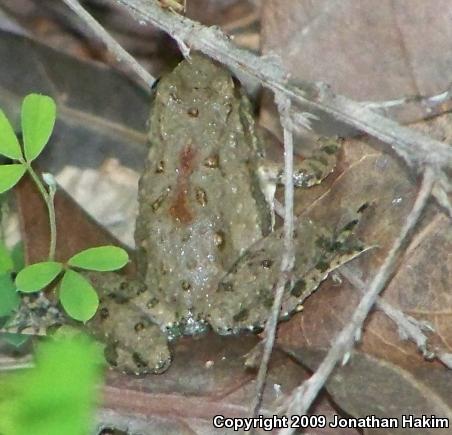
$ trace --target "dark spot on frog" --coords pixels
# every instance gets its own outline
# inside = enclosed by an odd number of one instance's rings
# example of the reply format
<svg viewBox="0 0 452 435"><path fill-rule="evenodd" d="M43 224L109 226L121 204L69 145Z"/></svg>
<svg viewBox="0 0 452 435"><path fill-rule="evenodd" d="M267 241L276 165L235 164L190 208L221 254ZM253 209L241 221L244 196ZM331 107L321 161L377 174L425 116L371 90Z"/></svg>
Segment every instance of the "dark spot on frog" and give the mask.
<svg viewBox="0 0 452 435"><path fill-rule="evenodd" d="M204 160L203 165L209 168L218 168L219 166L219 158L218 154L215 154L208 157Z"/></svg>
<svg viewBox="0 0 452 435"><path fill-rule="evenodd" d="M322 177L322 170L318 166L314 164L312 160L310 161L309 161L308 165L313 171L316 179L320 180Z"/></svg>
<svg viewBox="0 0 452 435"><path fill-rule="evenodd" d="M187 110L187 114L190 116L195 118L198 117L199 113L199 112L198 108L194 107L195 108L190 108Z"/></svg>
<svg viewBox="0 0 452 435"><path fill-rule="evenodd" d="M164 172L165 164L163 160L160 160L157 165L156 168L155 172L160 174Z"/></svg>
<svg viewBox="0 0 452 435"><path fill-rule="evenodd" d="M148 365L142 358L139 353L135 352L132 354L132 358L136 366L141 369L141 368L145 368L149 366Z"/></svg>
<svg viewBox="0 0 452 435"><path fill-rule="evenodd" d="M331 144L320 147L322 152L323 151L330 155L334 154L337 152L338 148L338 146Z"/></svg>
<svg viewBox="0 0 452 435"><path fill-rule="evenodd" d="M249 310L245 308L241 310L238 313L233 316L233 320L236 322L238 322L245 321L249 316Z"/></svg>
<svg viewBox="0 0 452 435"><path fill-rule="evenodd" d="M186 145L182 150L180 156L180 161L179 172L176 187L176 194L171 207L170 208L170 215L177 221L186 224L193 220L193 216L188 206L189 178L194 169L194 163L196 152L194 148L190 145Z"/></svg>
<svg viewBox="0 0 452 435"><path fill-rule="evenodd" d="M340 251L342 249L343 245L343 243L337 240L331 244L329 251L330 250L331 252Z"/></svg>
<svg viewBox="0 0 452 435"><path fill-rule="evenodd" d="M356 218L355 220L353 220L343 227L342 232L352 231L358 223L359 222Z"/></svg>
<svg viewBox="0 0 452 435"><path fill-rule="evenodd" d="M330 265L330 264L323 259L319 260L315 267L315 268L321 272L326 272L328 269Z"/></svg>
<svg viewBox="0 0 452 435"><path fill-rule="evenodd" d="M154 297L155 298L152 298L148 301L146 306L147 306L148 309L151 309L155 307L159 302L158 298Z"/></svg>
<svg viewBox="0 0 452 435"><path fill-rule="evenodd" d="M118 365L117 359L118 360L117 346L117 342L113 342L115 343L110 343L105 347L104 352L105 359L106 359L108 363L114 367Z"/></svg>
<svg viewBox="0 0 452 435"><path fill-rule="evenodd" d="M262 267L268 269L272 267L273 263L273 261L269 259L264 259L261 263Z"/></svg>
<svg viewBox="0 0 452 435"><path fill-rule="evenodd" d="M218 231L214 233L213 240L216 247L221 250L224 249L225 243L225 235L223 231Z"/></svg>
<svg viewBox="0 0 452 435"><path fill-rule="evenodd" d="M166 198L171 190L170 187L167 187L163 193L153 202L151 206L153 211L156 212L161 206L163 202Z"/></svg>
<svg viewBox="0 0 452 435"><path fill-rule="evenodd" d="M234 287L232 283L230 282L222 282L218 284L217 292L232 292L234 291Z"/></svg>
<svg viewBox="0 0 452 435"><path fill-rule="evenodd" d="M112 298L110 299L114 300L116 303L120 304L124 304L130 301L130 296L125 294L121 292L113 292L108 295Z"/></svg>
<svg viewBox="0 0 452 435"><path fill-rule="evenodd" d="M140 285L142 286L139 286L136 292L136 294L137 296L145 292L146 292L146 287L144 285Z"/></svg>
<svg viewBox="0 0 452 435"><path fill-rule="evenodd" d="M99 313L101 320L104 320L108 318L109 317L109 313L108 309L104 307L99 310Z"/></svg>
<svg viewBox="0 0 452 435"><path fill-rule="evenodd" d="M358 208L357 213L362 213L367 209L369 208L370 204L366 202L366 203L363 204Z"/></svg>
<svg viewBox="0 0 452 435"><path fill-rule="evenodd" d="M204 207L205 206L208 204L207 194L204 189L200 188L197 188L196 191L196 199L199 204Z"/></svg>
<svg viewBox="0 0 452 435"><path fill-rule="evenodd" d="M187 291L191 289L191 285L188 281L184 280L181 283L181 288L185 291Z"/></svg>
<svg viewBox="0 0 452 435"><path fill-rule="evenodd" d="M301 297L306 288L306 281L303 279L299 279L294 286L291 291L291 295L297 298Z"/></svg>
<svg viewBox="0 0 452 435"><path fill-rule="evenodd" d="M139 322L135 324L134 327L135 332L139 333L140 332L145 328L145 327L144 323L140 322Z"/></svg>

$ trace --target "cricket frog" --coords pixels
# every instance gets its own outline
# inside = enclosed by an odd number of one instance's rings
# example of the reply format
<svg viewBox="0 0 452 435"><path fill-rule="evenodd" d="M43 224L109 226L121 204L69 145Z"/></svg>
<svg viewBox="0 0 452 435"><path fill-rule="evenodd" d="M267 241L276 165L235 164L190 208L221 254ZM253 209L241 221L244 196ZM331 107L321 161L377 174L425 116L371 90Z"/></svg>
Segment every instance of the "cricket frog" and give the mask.
<svg viewBox="0 0 452 435"><path fill-rule="evenodd" d="M274 286L278 278L283 250L283 229L273 229L271 198L275 184L283 179L283 171L267 161L266 147L256 129L251 104L241 87L226 69L200 54L195 53L157 83L150 118L149 153L139 185L139 210L135 236L138 253L138 279L134 282L111 283L102 298L99 312L90 324L102 333L108 343L108 359L120 369L137 374L164 372L171 361L166 339L201 333L209 327L220 334L234 334L245 330L260 331L264 326L274 299ZM305 297L314 291L331 270L353 257L363 249L349 237L355 220L340 231L323 228L308 219L295 223L295 263L292 280L285 294L281 317L288 317L296 311ZM318 183L333 169L337 145L325 142L311 158L300 161L294 176L294 182L302 187Z"/></svg>

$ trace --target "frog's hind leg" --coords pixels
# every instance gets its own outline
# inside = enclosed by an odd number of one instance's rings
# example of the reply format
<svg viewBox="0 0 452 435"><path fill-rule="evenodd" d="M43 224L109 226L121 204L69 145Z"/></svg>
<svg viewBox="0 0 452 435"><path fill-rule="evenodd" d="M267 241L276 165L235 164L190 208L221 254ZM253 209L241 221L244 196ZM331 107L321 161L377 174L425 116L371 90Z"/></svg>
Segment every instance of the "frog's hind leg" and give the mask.
<svg viewBox="0 0 452 435"><path fill-rule="evenodd" d="M303 274L299 273L300 269L300 265L295 264L294 273L294 279L290 288L286 293L281 307L282 313L282 317L288 317L294 312L301 311L303 301L311 295L319 286L322 281L326 279L331 272L360 255L366 251L373 248L373 246L366 246L354 235L353 231L359 223L360 214L368 205L360 207L355 217L337 231L330 234L324 234L318 237L316 242L321 248L321 253L318 257L316 263L305 270Z"/></svg>
<svg viewBox="0 0 452 435"><path fill-rule="evenodd" d="M123 372L135 375L143 375L153 373L162 373L168 368L171 362L171 356L167 343L166 335L160 329L149 317L135 306L132 296L141 291L141 284L130 281L116 274L95 274L95 285L101 297L99 309L94 318L87 322L86 327L95 337L106 343L105 356L109 364Z"/></svg>
<svg viewBox="0 0 452 435"><path fill-rule="evenodd" d="M258 330L263 328L273 304L276 284L280 276L281 259L284 251L283 230L279 229L256 243L242 256L221 281L211 300L211 310L207 319L214 330L221 334L237 333L242 330ZM286 318L300 309L301 303L314 292L330 272L359 255L366 249L352 232L360 220L354 215L340 230L336 231L317 225L308 218L297 222L294 240L295 250L295 262L291 280L287 283L283 300L281 318Z"/></svg>
<svg viewBox="0 0 452 435"><path fill-rule="evenodd" d="M342 144L341 140L337 138L323 138L318 139L320 146L311 156L305 158L298 163L294 169L293 180L295 186L307 188L321 183L328 175L332 173L336 165L338 152ZM283 174L280 174L279 182L284 185L284 179Z"/></svg>
<svg viewBox="0 0 452 435"><path fill-rule="evenodd" d="M126 320L121 320L121 328L117 328L113 327L106 341L105 356L107 360L112 366L125 373L136 375L157 374L166 371L171 362L171 356L167 344L167 339L158 326L152 323L146 318L137 318L136 313L129 313L136 316Z"/></svg>

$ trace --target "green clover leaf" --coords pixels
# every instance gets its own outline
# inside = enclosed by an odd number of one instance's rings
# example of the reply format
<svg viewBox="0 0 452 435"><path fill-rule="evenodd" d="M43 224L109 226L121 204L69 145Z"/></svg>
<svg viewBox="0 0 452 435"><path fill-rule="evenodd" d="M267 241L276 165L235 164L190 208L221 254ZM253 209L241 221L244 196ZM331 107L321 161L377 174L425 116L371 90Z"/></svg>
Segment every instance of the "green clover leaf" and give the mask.
<svg viewBox="0 0 452 435"><path fill-rule="evenodd" d="M0 165L0 194L8 190L14 186L21 179L24 174L26 170L25 166L21 164L9 164L5 165Z"/></svg>
<svg viewBox="0 0 452 435"><path fill-rule="evenodd" d="M80 252L69 259L68 264L73 267L76 267L88 270L99 271L112 271L120 269L128 263L129 259L127 252L123 249L115 246L102 246L100 247L90 248Z"/></svg>
<svg viewBox="0 0 452 435"><path fill-rule="evenodd" d="M63 269L63 265L58 262L40 262L28 266L21 270L18 274L15 281L18 290L26 293L39 291L52 282Z"/></svg>
<svg viewBox="0 0 452 435"><path fill-rule="evenodd" d="M47 143L52 133L56 118L56 104L52 98L44 95L34 94L29 94L24 99L22 105L21 117L23 138L24 142L24 151L26 160L30 162L38 157Z"/></svg>
<svg viewBox="0 0 452 435"><path fill-rule="evenodd" d="M16 135L9 121L2 110L0 110L0 154L1 154L11 159L18 160L22 159L22 152Z"/></svg>
<svg viewBox="0 0 452 435"><path fill-rule="evenodd" d="M90 283L83 276L76 272L69 269L65 273L60 284L59 297L61 303L66 312L73 318L80 321L85 322L92 318L96 312L99 304L99 299L96 292Z"/></svg>

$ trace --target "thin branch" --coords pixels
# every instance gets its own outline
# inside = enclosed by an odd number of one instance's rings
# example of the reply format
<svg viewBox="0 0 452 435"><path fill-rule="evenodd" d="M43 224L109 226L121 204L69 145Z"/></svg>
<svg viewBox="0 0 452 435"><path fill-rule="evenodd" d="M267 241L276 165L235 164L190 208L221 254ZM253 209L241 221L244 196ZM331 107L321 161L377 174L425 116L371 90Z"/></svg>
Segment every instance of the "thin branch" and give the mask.
<svg viewBox="0 0 452 435"><path fill-rule="evenodd" d="M354 342L361 334L363 324L374 304L378 296L392 276L395 270L401 249L406 243L428 202L435 179L433 171L427 167L424 174L422 184L413 207L398 237L394 243L383 264L370 284L369 289L362 298L353 315L350 322L339 333L327 355L311 378L298 387L285 402L281 411L287 411L290 415L295 414L301 415L306 414L312 403L339 361L346 361L348 357ZM280 432L281 435L293 434L293 429L285 429Z"/></svg>
<svg viewBox="0 0 452 435"><path fill-rule="evenodd" d="M114 55L119 62L123 62L135 72L145 83L147 87L151 87L155 79L152 75L148 72L113 38L109 34L100 23L95 20L80 4L77 0L62 0L67 6L75 12L78 16L106 46L109 51Z"/></svg>
<svg viewBox="0 0 452 435"><path fill-rule="evenodd" d="M276 336L276 332L286 283L290 280L290 276L293 268L294 262L293 231L294 224L293 209L294 196L293 175L293 140L292 123L290 119L290 112L291 104L289 99L283 95L275 92L275 97L281 117L281 123L284 133L284 191L285 205L284 228L284 251L281 262L279 279L276 285L275 296L270 316L267 321L264 333L265 338L263 354L256 381L256 394L252 406L252 416L257 417L261 406L267 375L268 367Z"/></svg>
<svg viewBox="0 0 452 435"><path fill-rule="evenodd" d="M407 315L397 308L388 303L383 299L377 298L375 305L380 310L386 314L398 327L400 337L405 340L407 339L415 343L418 348L426 359L431 359L436 356L428 349L428 338L423 331L434 331L433 327L426 322L420 321L412 317ZM356 288L363 292L369 286L353 273L349 265L344 265L339 270L342 276L343 276Z"/></svg>
<svg viewBox="0 0 452 435"><path fill-rule="evenodd" d="M409 166L421 171L426 164L436 168L452 167L452 147L421 133L399 124L376 113L359 103L342 96L333 94L324 84L306 82L294 84L289 82L288 77L282 66L270 57L261 57L237 47L216 27L208 28L190 19L164 10L153 0L114 0L114 2L126 7L132 14L141 20L148 21L166 32L178 41L184 41L188 46L201 51L231 68L245 72L259 80L264 86L283 94L295 102L303 105L305 110L314 111L319 110L332 116L337 119L390 145L400 157L404 159Z"/></svg>

